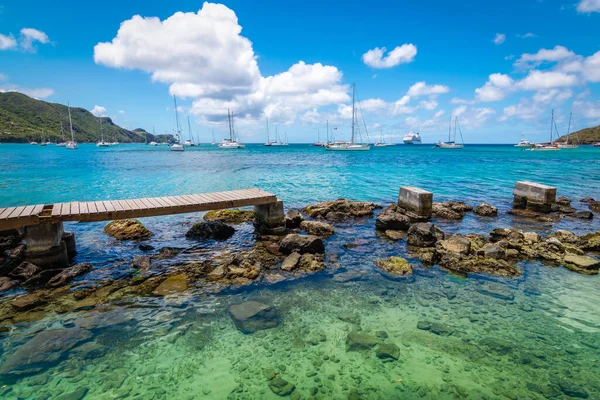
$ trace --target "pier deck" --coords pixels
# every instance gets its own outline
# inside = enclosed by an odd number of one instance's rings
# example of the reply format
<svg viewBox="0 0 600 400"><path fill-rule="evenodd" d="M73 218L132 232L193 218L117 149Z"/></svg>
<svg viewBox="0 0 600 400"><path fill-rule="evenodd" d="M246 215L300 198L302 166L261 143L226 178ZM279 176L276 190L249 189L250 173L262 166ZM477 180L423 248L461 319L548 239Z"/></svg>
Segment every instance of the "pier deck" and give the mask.
<svg viewBox="0 0 600 400"><path fill-rule="evenodd" d="M47 205L34 205L4 208L0 208L0 231L45 223L53 223L71 221L91 222L131 218L136 218L196 212L259 205L272 204L278 201L275 195L256 188L238 190L188 195L120 200L60 203Z"/></svg>

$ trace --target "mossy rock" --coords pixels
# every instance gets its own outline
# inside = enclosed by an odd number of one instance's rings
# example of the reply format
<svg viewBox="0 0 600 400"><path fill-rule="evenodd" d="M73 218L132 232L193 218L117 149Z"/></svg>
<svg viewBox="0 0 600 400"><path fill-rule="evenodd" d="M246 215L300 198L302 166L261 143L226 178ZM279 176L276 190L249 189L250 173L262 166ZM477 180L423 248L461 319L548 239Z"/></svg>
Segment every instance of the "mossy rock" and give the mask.
<svg viewBox="0 0 600 400"><path fill-rule="evenodd" d="M224 210L210 211L203 216L205 221L217 221L229 223L234 224L239 224L247 222L252 222L255 217L255 213L252 211L233 209L228 209Z"/></svg>
<svg viewBox="0 0 600 400"><path fill-rule="evenodd" d="M404 276L412 274L412 267L409 262L405 259L400 257L390 257L390 258L383 260L380 259L375 262L377 266L386 272L393 275L398 276Z"/></svg>
<svg viewBox="0 0 600 400"><path fill-rule="evenodd" d="M117 240L147 240L154 234L146 228L140 221L133 219L114 220L104 227L105 233Z"/></svg>
<svg viewBox="0 0 600 400"><path fill-rule="evenodd" d="M188 278L186 274L180 274L176 275L170 276L163 281L158 286L154 291L154 295L163 296L183 292L187 290L188 288L187 280Z"/></svg>

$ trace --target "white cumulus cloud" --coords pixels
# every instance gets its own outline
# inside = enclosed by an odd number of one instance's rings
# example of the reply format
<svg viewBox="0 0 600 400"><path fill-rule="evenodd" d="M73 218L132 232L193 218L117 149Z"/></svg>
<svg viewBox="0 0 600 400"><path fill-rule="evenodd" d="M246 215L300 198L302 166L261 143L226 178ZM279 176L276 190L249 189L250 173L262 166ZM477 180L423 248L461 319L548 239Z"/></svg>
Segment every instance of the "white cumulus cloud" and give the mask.
<svg viewBox="0 0 600 400"><path fill-rule="evenodd" d="M373 68L391 68L400 64L409 63L413 61L417 53L417 49L415 45L411 44L404 44L391 50L388 54L384 56L387 50L385 47L380 48L378 47L368 51L362 56L362 59L365 64Z"/></svg>
<svg viewBox="0 0 600 400"><path fill-rule="evenodd" d="M178 12L164 20L154 17L144 17L137 15L123 22L111 42L98 43L94 49L94 59L96 63L114 68L143 70L150 74L154 81L168 84L170 93L182 97L193 98L191 113L201 116L202 122L221 121L226 117L228 108L234 110L237 117L257 119L264 113L275 122L291 122L301 113L316 107L349 101L348 86L341 83L342 74L336 67L320 64L307 64L302 61L297 62L286 71L267 77L262 76L250 40L241 35L242 28L234 11L223 5L205 2L199 12Z"/></svg>
<svg viewBox="0 0 600 400"><path fill-rule="evenodd" d="M89 111L93 114L93 115L97 117L101 117L105 116L107 110L105 107L101 106L95 105L93 109Z"/></svg>
<svg viewBox="0 0 600 400"><path fill-rule="evenodd" d="M12 49L16 48L17 44L17 42L13 36L11 35L6 35L0 34L0 50L5 50Z"/></svg>
<svg viewBox="0 0 600 400"><path fill-rule="evenodd" d="M581 0L577 5L577 11L581 13L583 13L600 12L600 0Z"/></svg>
<svg viewBox="0 0 600 400"><path fill-rule="evenodd" d="M35 51L34 43L38 42L44 44L51 43L46 33L36 29L32 28L24 28L19 32L21 33L20 44L23 49L27 51Z"/></svg>
<svg viewBox="0 0 600 400"><path fill-rule="evenodd" d="M427 95L435 95L447 93L451 89L447 86L437 84L433 85L429 85L424 81L421 82L418 82L412 85L408 90L407 95L413 97L417 97Z"/></svg>
<svg viewBox="0 0 600 400"><path fill-rule="evenodd" d="M493 43L497 45L499 45L505 42L506 38L506 36L505 34L497 33L494 39L493 38Z"/></svg>
<svg viewBox="0 0 600 400"><path fill-rule="evenodd" d="M523 69L535 67L545 62L556 62L575 57L575 53L562 46L558 45L551 49L541 49L536 53L531 54L527 53L523 54L520 58L515 61L514 66L517 68Z"/></svg>
<svg viewBox="0 0 600 400"><path fill-rule="evenodd" d="M529 90L533 91L546 90L554 88L574 86L579 82L576 76L567 74L559 71L543 71L533 70L524 78L517 83L518 87L523 90Z"/></svg>

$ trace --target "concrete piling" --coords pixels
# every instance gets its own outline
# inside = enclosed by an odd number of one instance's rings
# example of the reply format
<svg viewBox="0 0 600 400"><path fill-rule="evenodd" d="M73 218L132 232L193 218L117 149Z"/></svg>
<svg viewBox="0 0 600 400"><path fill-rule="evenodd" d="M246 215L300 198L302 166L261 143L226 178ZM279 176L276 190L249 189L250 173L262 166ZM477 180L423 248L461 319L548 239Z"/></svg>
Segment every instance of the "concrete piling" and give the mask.
<svg viewBox="0 0 600 400"><path fill-rule="evenodd" d="M427 220L431 218L432 210L433 193L416 187L406 186L400 188L398 203L399 206L416 215L420 219Z"/></svg>
<svg viewBox="0 0 600 400"><path fill-rule="evenodd" d="M556 201L556 189L557 188L541 184L527 181L520 181L515 184L513 192L514 197L513 202L513 209L527 209L536 212L547 213L551 212L552 206Z"/></svg>
<svg viewBox="0 0 600 400"><path fill-rule="evenodd" d="M254 206L255 218L254 224L257 231L262 234L271 235L282 235L286 233L285 217L284 213L283 202L278 199L276 202L267 204Z"/></svg>

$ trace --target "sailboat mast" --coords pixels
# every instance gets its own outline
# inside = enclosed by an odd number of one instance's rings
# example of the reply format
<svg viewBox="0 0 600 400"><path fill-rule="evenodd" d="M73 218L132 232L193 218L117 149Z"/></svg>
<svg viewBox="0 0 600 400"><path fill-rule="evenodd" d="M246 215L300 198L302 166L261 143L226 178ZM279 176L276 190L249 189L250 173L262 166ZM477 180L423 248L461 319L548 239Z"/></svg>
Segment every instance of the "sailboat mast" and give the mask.
<svg viewBox="0 0 600 400"><path fill-rule="evenodd" d="M449 125L449 131L448 142L452 141L451 140L451 131L452 119L450 116Z"/></svg>
<svg viewBox="0 0 600 400"><path fill-rule="evenodd" d="M230 141L232 141L232 126L230 110L228 108L228 121L229 125Z"/></svg>
<svg viewBox="0 0 600 400"><path fill-rule="evenodd" d="M318 138L317 143L320 143L320 132L318 127Z"/></svg>
<svg viewBox="0 0 600 400"><path fill-rule="evenodd" d="M568 145L570 130L571 121L572 117L572 113L570 113L568 127L567 135L566 140L566 142Z"/></svg>
<svg viewBox="0 0 600 400"><path fill-rule="evenodd" d="M72 122L70 110L70 105L68 102L68 111L70 127L71 137L73 143L74 141L73 130L72 126Z"/></svg>
<svg viewBox="0 0 600 400"><path fill-rule="evenodd" d="M101 137L102 142L104 143L104 139L102 125L102 120L103 119L99 118L100 125Z"/></svg>
<svg viewBox="0 0 600 400"><path fill-rule="evenodd" d="M355 130L355 84L353 84L353 88L352 107L352 132L351 143L354 144Z"/></svg>
<svg viewBox="0 0 600 400"><path fill-rule="evenodd" d="M326 134L326 138L328 144L329 142L329 135L328 120L326 122L326 130L327 128Z"/></svg>
<svg viewBox="0 0 600 400"><path fill-rule="evenodd" d="M235 130L234 118L234 114L232 110L231 115L231 127L232 131L231 134L232 141L237 141Z"/></svg>
<svg viewBox="0 0 600 400"><path fill-rule="evenodd" d="M193 141L193 136L192 134L190 120L188 115L187 122L188 120L188 128L189 132L190 140Z"/></svg>
<svg viewBox="0 0 600 400"><path fill-rule="evenodd" d="M550 143L552 143L553 130L554 118L554 110L552 110L551 123L550 139Z"/></svg>
<svg viewBox="0 0 600 400"><path fill-rule="evenodd" d="M268 117L266 117L266 121L267 135L267 143L271 142L270 141L269 128Z"/></svg>

